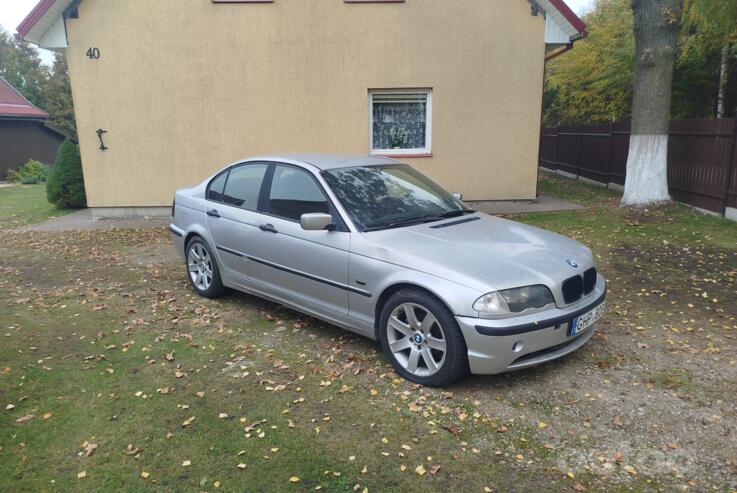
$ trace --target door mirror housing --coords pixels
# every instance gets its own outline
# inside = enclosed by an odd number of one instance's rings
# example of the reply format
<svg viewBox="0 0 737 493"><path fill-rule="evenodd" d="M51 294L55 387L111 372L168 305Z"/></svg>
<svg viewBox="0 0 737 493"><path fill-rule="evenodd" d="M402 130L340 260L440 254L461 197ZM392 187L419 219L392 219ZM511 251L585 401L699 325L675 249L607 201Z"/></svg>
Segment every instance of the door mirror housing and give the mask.
<svg viewBox="0 0 737 493"><path fill-rule="evenodd" d="M459 201L462 201L463 197L462 193L458 192L452 192L452 194L451 194L453 198Z"/></svg>
<svg viewBox="0 0 737 493"><path fill-rule="evenodd" d="M330 230L334 229L335 226L331 215L324 213L306 213L301 215L300 222L302 229L309 231Z"/></svg>

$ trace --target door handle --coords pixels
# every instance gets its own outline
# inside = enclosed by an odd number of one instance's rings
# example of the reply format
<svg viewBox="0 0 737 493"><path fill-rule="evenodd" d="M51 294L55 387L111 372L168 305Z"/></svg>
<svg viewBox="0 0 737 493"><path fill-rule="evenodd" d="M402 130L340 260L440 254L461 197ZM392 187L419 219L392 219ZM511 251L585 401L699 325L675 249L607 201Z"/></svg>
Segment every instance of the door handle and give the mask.
<svg viewBox="0 0 737 493"><path fill-rule="evenodd" d="M268 223L267 224L263 224L259 226L259 229L263 231L272 233L276 233L278 232L275 227L272 224Z"/></svg>
<svg viewBox="0 0 737 493"><path fill-rule="evenodd" d="M213 209L208 211L205 213L209 216L217 218L221 217L217 210L215 209Z"/></svg>

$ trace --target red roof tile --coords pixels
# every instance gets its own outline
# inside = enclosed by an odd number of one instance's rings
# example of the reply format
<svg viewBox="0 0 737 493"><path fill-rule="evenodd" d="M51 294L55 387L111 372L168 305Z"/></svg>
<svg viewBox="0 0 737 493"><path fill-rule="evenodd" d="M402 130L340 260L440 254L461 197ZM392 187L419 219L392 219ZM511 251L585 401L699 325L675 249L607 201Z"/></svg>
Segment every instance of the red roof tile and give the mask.
<svg viewBox="0 0 737 493"><path fill-rule="evenodd" d="M44 119L48 118L49 114L33 105L26 99L14 88L0 76L0 117L8 117L27 118Z"/></svg>

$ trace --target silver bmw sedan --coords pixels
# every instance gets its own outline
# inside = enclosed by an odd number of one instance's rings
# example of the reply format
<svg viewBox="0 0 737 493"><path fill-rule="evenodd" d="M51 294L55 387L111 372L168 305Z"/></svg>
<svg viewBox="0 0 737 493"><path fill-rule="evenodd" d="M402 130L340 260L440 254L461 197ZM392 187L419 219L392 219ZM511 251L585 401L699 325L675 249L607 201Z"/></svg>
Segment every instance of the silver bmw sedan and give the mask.
<svg viewBox="0 0 737 493"><path fill-rule="evenodd" d="M558 234L468 209L457 194L451 194L407 164L383 157L322 154L288 154L256 157L231 164L197 186L176 192L170 229L176 249L183 258L192 287L199 295L214 299L232 288L266 298L378 341L395 370L405 378L429 386L447 385L470 373L491 374L533 366L565 355L581 347L592 337L596 321L604 314L606 282L596 269L590 249Z"/></svg>

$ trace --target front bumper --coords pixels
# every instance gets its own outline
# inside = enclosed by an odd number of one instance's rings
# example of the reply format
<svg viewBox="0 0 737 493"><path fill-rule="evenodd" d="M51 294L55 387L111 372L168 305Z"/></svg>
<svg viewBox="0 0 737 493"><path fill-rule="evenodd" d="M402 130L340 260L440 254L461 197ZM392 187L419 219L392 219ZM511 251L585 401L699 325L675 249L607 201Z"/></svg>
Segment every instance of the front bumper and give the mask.
<svg viewBox="0 0 737 493"><path fill-rule="evenodd" d="M494 320L457 316L456 318L466 341L471 372L477 374L492 374L534 366L563 356L579 348L592 337L596 327L591 327L576 336L569 336L569 326L573 318L594 308L604 301L606 294L606 280L599 274L594 291L581 300L564 308L555 308L525 316Z"/></svg>

